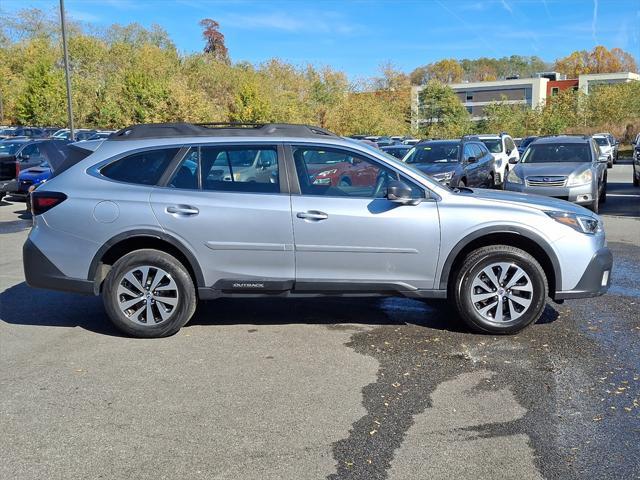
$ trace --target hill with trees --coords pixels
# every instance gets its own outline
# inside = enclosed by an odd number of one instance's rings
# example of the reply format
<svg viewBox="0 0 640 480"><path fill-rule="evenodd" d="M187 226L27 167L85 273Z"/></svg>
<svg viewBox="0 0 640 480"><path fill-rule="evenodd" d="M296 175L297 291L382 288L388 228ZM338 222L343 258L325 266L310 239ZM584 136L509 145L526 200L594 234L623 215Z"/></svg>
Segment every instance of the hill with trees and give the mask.
<svg viewBox="0 0 640 480"><path fill-rule="evenodd" d="M479 129L508 130L515 135L552 132L573 128L599 128L607 122L630 122L639 127L638 85L603 88L586 100L575 94L562 95L537 110L525 110L520 107L498 102L488 109L489 117L485 122L473 123L446 83L476 80L490 80L512 75L529 76L538 71L554 68L570 76L579 73L637 69L634 58L623 50L598 47L591 52L577 52L550 64L537 57L510 56L498 59L446 59L419 67L407 75L389 64L381 65L379 76L354 82L341 71L312 65L293 65L276 58L257 64L233 61L219 23L206 17L200 22L203 38L203 51L194 53L180 53L165 30L156 24L146 28L138 24L114 25L104 28L71 22L69 26L69 48L75 122L78 127L119 128L133 123L179 121L202 122L289 122L315 124L343 134L404 134L410 131L410 85L428 84L423 94L432 121L416 134L435 136L456 136ZM66 125L65 88L58 17L36 9L25 9L3 21L0 27L0 124Z"/></svg>

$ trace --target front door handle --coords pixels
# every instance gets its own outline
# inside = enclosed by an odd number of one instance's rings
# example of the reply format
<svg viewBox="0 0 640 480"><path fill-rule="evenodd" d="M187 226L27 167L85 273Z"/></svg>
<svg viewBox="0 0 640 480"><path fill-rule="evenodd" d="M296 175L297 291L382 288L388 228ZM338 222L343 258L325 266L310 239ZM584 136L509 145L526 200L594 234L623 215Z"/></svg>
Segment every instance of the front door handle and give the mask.
<svg viewBox="0 0 640 480"><path fill-rule="evenodd" d="M166 207L166 212L178 216L196 216L199 212L198 208L192 206L186 205L174 205Z"/></svg>
<svg viewBox="0 0 640 480"><path fill-rule="evenodd" d="M328 214L323 212L314 210L309 210L311 211L297 213L297 218L313 221L319 221L324 220L328 218Z"/></svg>

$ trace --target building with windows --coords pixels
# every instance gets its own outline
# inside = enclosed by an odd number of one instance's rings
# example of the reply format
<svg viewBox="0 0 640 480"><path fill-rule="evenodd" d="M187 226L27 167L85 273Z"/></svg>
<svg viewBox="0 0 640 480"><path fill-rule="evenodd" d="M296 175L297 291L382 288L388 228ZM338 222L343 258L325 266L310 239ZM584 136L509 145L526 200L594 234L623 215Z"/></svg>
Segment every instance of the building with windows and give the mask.
<svg viewBox="0 0 640 480"><path fill-rule="evenodd" d="M474 120L485 119L484 108L491 103L502 102L521 105L532 108L543 105L548 98L556 95L561 91L569 89L580 90L588 94L590 89L597 85L612 84L634 81L640 81L640 75L628 72L618 73L580 75L577 79L567 79L557 72L542 72L531 78L512 78L503 80L478 82L456 83L449 84ZM417 128L428 119L420 118L420 94L425 86L414 86L412 90L411 100L412 104L412 128Z"/></svg>
<svg viewBox="0 0 640 480"><path fill-rule="evenodd" d="M619 73L586 74L584 74L579 76L578 81L579 83L578 88L586 94L590 93L590 90L599 85L609 85L621 83L626 83L634 81L640 81L640 74L629 72L621 72Z"/></svg>

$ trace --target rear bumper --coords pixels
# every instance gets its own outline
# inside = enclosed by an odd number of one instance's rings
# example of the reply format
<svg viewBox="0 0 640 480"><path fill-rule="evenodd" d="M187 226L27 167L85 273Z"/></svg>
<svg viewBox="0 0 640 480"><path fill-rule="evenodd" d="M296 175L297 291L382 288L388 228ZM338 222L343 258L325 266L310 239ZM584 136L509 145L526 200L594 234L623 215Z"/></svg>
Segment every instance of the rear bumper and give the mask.
<svg viewBox="0 0 640 480"><path fill-rule="evenodd" d="M23 267L27 284L32 287L53 290L77 293L88 295L95 295L94 282L84 279L71 278L64 275L34 244L30 239L27 239L23 247Z"/></svg>
<svg viewBox="0 0 640 480"><path fill-rule="evenodd" d="M611 281L611 272L613 264L613 257L611 252L606 246L596 252L589 263L579 282L573 290L556 292L553 300L558 300L582 298L588 298L602 295L607 292Z"/></svg>

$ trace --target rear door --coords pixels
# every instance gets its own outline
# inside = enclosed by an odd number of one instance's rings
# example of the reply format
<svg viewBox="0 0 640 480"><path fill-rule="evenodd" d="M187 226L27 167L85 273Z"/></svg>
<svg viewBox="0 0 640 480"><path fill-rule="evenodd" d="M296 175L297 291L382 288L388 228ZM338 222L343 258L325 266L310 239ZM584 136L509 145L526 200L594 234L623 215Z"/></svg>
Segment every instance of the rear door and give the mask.
<svg viewBox="0 0 640 480"><path fill-rule="evenodd" d="M206 286L222 290L261 292L286 290L292 286L294 277L293 229L291 222L291 207L284 170L281 166L282 147L269 143L258 145L204 145L191 147L159 186L152 191L151 204L158 221L167 232L180 239L194 252L203 271ZM256 162L256 158L278 159L277 163Z"/></svg>
<svg viewBox="0 0 640 480"><path fill-rule="evenodd" d="M301 193L291 195L296 256L296 291L313 290L363 291L433 289L440 240L439 221L437 203L432 200L426 200L414 206L398 205L386 199L386 186L389 180L398 178L412 187L416 198L425 196L425 190L377 160L346 148L298 144L291 147L291 159L295 167L294 175ZM344 163L355 166L358 181L331 184L320 180L324 177L317 169L323 157L328 158L325 167L327 173L335 169L335 165Z"/></svg>

